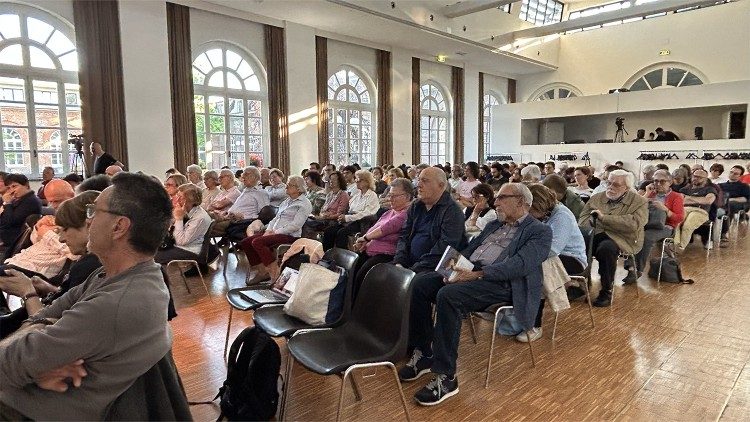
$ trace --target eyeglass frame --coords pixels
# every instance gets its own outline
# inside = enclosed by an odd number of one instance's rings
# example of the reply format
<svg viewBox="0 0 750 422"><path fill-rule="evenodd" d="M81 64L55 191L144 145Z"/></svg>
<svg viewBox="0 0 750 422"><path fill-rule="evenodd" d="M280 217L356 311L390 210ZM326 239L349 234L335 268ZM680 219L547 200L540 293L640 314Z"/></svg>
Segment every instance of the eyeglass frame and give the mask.
<svg viewBox="0 0 750 422"><path fill-rule="evenodd" d="M125 214L110 210L102 209L97 209L95 204L91 203L93 204L88 204L85 206L86 212L86 218L89 219L93 219L97 212L102 212L111 214L124 217L128 217Z"/></svg>

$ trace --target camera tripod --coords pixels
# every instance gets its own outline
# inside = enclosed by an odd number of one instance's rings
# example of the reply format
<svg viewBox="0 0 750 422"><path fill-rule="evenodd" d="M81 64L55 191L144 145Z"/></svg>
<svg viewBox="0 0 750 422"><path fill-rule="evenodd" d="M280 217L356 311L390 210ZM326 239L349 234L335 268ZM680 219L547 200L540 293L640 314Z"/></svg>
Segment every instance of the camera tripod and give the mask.
<svg viewBox="0 0 750 422"><path fill-rule="evenodd" d="M625 129L623 124L622 126L618 126L618 128L616 131L614 138L614 143L618 143L625 142L624 134L628 134L629 136L629 133Z"/></svg>
<svg viewBox="0 0 750 422"><path fill-rule="evenodd" d="M79 175L84 178L84 170L85 168L84 163L83 153L81 150L80 152L76 151L73 155L71 166L71 172Z"/></svg>

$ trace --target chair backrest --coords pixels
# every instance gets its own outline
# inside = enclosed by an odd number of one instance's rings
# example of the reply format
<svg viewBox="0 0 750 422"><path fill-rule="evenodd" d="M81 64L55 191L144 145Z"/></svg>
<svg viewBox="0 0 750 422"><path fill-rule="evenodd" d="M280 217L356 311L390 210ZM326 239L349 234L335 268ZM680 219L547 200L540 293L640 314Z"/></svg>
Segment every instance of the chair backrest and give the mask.
<svg viewBox="0 0 750 422"><path fill-rule="evenodd" d="M30 227L24 225L24 229L20 236L16 240L12 247L6 252L5 259L9 258L15 255L24 249L29 247L32 243L30 238L33 229Z"/></svg>
<svg viewBox="0 0 750 422"><path fill-rule="evenodd" d="M210 247L216 245L212 245L211 239L213 238L211 234L216 223L216 220L212 220L205 234L201 250L199 256L199 262L202 263L208 264L208 256Z"/></svg>
<svg viewBox="0 0 750 422"><path fill-rule="evenodd" d="M264 225L268 224L276 215L278 211L278 207L271 205L264 206L259 212L258 218Z"/></svg>
<svg viewBox="0 0 750 422"><path fill-rule="evenodd" d="M332 248L324 253L322 259L334 262L339 266L347 270L348 276L345 294L344 307L340 321L344 321L349 318L352 306L353 282L355 274L355 266L359 256L357 253L349 250L338 248Z"/></svg>
<svg viewBox="0 0 750 422"><path fill-rule="evenodd" d="M409 320L412 289L412 280L415 274L410 270L390 264L381 264L374 265L366 275L355 301L351 317L346 324L354 324L385 344L393 344L392 356L400 357L405 355L407 351L409 332Z"/></svg>

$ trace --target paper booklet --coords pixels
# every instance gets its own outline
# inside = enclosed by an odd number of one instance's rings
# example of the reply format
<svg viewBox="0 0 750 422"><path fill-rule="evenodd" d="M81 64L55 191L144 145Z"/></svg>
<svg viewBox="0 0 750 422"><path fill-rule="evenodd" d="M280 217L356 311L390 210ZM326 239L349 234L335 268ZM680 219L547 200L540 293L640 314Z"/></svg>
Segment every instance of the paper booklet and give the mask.
<svg viewBox="0 0 750 422"><path fill-rule="evenodd" d="M448 246L442 256L435 270L447 278L449 282L454 281L457 276L457 272L453 270L453 267L469 271L473 270L474 265L456 249L450 246Z"/></svg>

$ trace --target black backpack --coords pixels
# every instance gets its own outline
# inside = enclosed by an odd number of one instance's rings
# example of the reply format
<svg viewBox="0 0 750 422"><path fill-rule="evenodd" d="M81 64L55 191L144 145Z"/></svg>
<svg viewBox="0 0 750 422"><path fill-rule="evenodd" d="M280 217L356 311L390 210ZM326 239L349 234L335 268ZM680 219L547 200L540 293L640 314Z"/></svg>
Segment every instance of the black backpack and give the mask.
<svg viewBox="0 0 750 422"><path fill-rule="evenodd" d="M672 257L666 256L663 258L654 258L650 260L650 266L648 276L653 279L657 279L659 270L660 260L662 263L661 276L660 281L669 283L690 284L695 282L691 279L683 279L679 260Z"/></svg>
<svg viewBox="0 0 750 422"><path fill-rule="evenodd" d="M276 413L279 397L279 375L281 360L279 348L273 339L265 333L255 327L250 327L244 329L233 342L229 352L227 376L215 399L220 398L221 415L229 420L270 420Z"/></svg>

